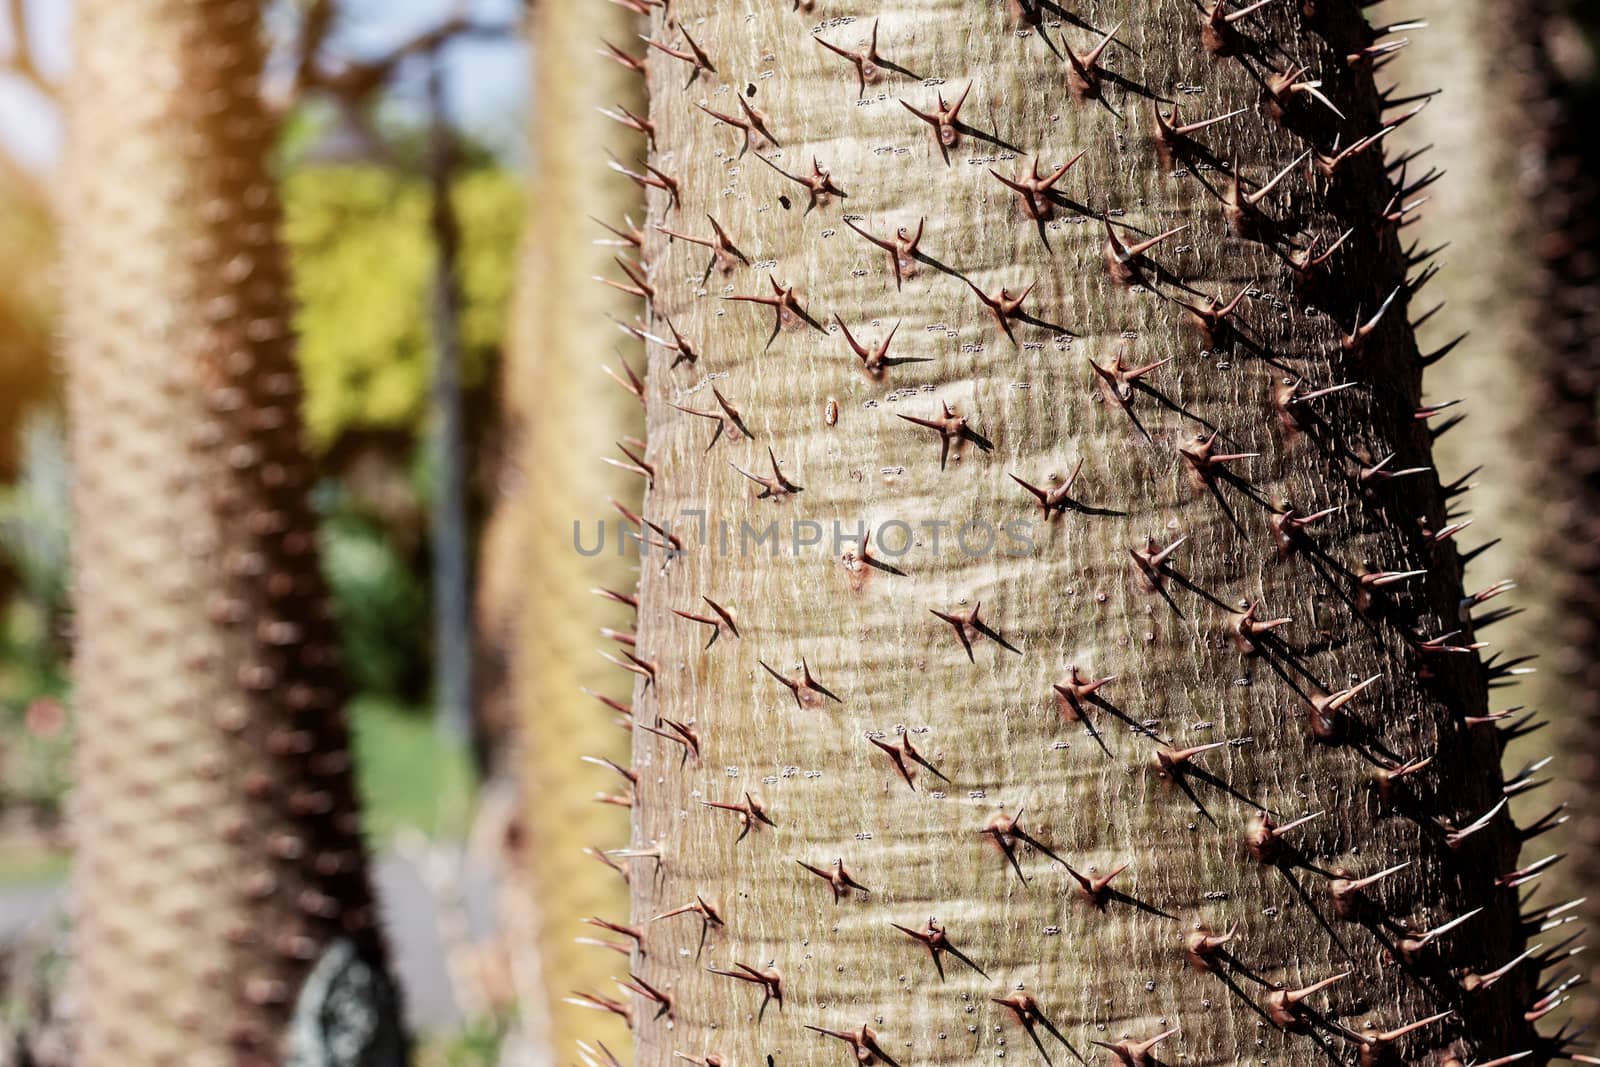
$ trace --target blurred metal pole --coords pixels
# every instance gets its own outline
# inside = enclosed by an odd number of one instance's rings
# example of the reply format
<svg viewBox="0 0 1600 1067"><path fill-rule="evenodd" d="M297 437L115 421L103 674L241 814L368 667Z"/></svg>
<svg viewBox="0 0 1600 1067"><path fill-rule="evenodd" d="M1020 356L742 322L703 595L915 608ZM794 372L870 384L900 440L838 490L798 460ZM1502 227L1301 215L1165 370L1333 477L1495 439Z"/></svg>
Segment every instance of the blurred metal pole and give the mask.
<svg viewBox="0 0 1600 1067"><path fill-rule="evenodd" d="M430 230L436 254L430 323L436 357L430 399L432 498L430 524L433 549L432 577L438 729L450 740L464 744L471 738L472 650L466 518L464 434L462 406L459 275L460 231L451 196L458 155L448 112L440 50L429 52L428 95L431 124L428 166L431 191Z"/></svg>

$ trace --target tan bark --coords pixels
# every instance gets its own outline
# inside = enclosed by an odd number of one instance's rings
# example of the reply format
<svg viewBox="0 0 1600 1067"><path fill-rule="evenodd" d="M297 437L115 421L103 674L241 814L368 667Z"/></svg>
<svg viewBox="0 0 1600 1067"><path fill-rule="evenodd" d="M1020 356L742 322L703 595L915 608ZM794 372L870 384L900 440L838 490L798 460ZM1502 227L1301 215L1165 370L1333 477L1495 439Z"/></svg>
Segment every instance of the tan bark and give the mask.
<svg viewBox="0 0 1600 1067"><path fill-rule="evenodd" d="M657 168L677 185L652 197L652 219L692 230L711 212L749 261L702 282L703 249L648 238L654 304L704 356L686 368L662 345L650 349L648 458L659 474L644 515L682 538L685 554L643 566L638 641L656 676L635 689L634 721L692 726L699 755L636 729L634 849L633 920L645 926L633 1011L641 1065L715 1056L725 1063L947 1062L1005 1054L1133 1064L1417 1060L1430 1048L1482 1061L1530 1047L1529 1007L1540 964L1527 960L1475 994L1465 990L1522 950L1512 871L1520 843L1500 801L1499 740L1482 716L1489 670L1463 647L1474 639L1453 544L1428 538L1445 524L1445 494L1431 472L1385 478L1431 462L1420 375L1381 145L1348 156L1330 178L1301 155L1331 157L1382 127L1354 3L1268 4L1209 42L1196 6L1181 0L1045 8L1042 35L1006 5L930 1L883 5L871 19L795 5L675 0L654 22L650 73ZM892 529L866 562L835 545L786 547L795 521L914 525L914 544ZM1150 97L1181 100L1186 121L1245 110L1198 133L1169 173ZM1041 225L998 175L1048 174L1082 152ZM1300 862L1258 863L1246 845L1264 810L1277 823L1322 813L1288 835ZM915 272L898 285L890 258L845 223L887 240L927 219ZM672 615L705 595L731 609L739 628L704 650L705 628ZM1477 910L1465 927L1401 965L1384 946ZM834 317L869 347L898 327L885 380L864 373ZM1089 366L1112 367L1124 347L1128 367L1165 360L1120 402ZM857 69L807 37L864 50L875 26L882 59L858 99ZM706 454L711 426L674 406L712 410L714 385L743 415ZM1307 283L1285 261L1294 246L1325 251L1349 228L1352 236ZM754 144L693 104L739 116L738 97L765 116ZM1204 330L1178 300L1202 308L1253 291L1223 328ZM1256 209L1225 210L1234 165L1248 194L1288 171ZM965 100L951 145L914 115ZM1276 73L1303 64L1284 117L1262 91ZM740 526L777 520L786 548L739 545ZM976 296L1029 288L1022 315L1000 318ZM931 914L972 965L917 942ZM1355 907L1338 870L1365 877L1401 864ZM1279 549L1285 507L1326 515ZM1351 972L1286 1014L1280 993ZM953 539L971 520L1001 532L995 550ZM968 422L942 462L940 425L943 405ZM695 913L660 916L700 901L718 911L702 952ZM786 287L796 294L787 309L727 300ZM1032 552L1007 556L1006 523L1028 521ZM1116 27L1100 77L1076 62ZM1242 605L1289 624L1252 636ZM1122 251L1179 225L1189 227L1132 259ZM1286 402L1297 378L1302 392L1355 383L1317 400ZM1138 562L1150 550L1182 544L1153 572ZM1115 677L1078 707L1075 684ZM691 510L710 516L710 544L696 538ZM825 878L839 859L862 890ZM1216 466L1206 452L1252 455Z"/></svg>
<svg viewBox="0 0 1600 1067"><path fill-rule="evenodd" d="M616 806L589 802L596 792L623 794L627 784L579 760L584 754L627 763L628 740L613 714L583 689L626 701L626 687L593 648L597 628L627 629L626 609L590 594L593 588L628 589L635 581L636 563L611 552L587 558L574 551L574 523L581 523L592 543L595 522L614 519L608 498L637 506L641 479L601 462L600 454L626 461L614 443L642 434L640 403L608 379L602 368L620 369L619 354L642 373L637 346L615 324L637 320L638 300L595 282L591 276L616 273L611 256L638 252L599 243L609 236L590 216L623 225L641 201L636 188L607 168L608 153L622 160L638 156L640 136L599 113L598 108L644 111L637 76L596 54L601 38L637 52L638 21L622 8L606 4L537 4L530 25L536 50L528 233L512 330L508 384L519 442L514 502L522 537L521 568L513 578L519 614L512 678L520 718L519 777L525 794L523 825L529 896L537 914L537 981L523 1006L528 1021L546 1020L541 1056L564 1062L580 1034L626 1054L626 1032L565 1001L573 989L605 985L620 963L618 956L576 943L580 935L618 940L605 930L579 925L588 916L619 923L626 919L627 893L622 879L583 851L614 849L626 844L626 813Z"/></svg>
<svg viewBox="0 0 1600 1067"><path fill-rule="evenodd" d="M75 484L75 700L78 723L74 953L82 1015L78 1064L125 1067L280 1063L302 979L333 942L352 943L366 964L382 966L351 777L343 697L306 490L312 473L301 447L300 391L293 365L277 199L265 162L273 130L255 98L261 61L257 5L241 0L86 0L78 5L70 109L70 210L66 212L66 336ZM399 1061L392 994L359 1001L381 1037L361 1046L373 1065ZM328 1032L309 1025L304 1051Z"/></svg>

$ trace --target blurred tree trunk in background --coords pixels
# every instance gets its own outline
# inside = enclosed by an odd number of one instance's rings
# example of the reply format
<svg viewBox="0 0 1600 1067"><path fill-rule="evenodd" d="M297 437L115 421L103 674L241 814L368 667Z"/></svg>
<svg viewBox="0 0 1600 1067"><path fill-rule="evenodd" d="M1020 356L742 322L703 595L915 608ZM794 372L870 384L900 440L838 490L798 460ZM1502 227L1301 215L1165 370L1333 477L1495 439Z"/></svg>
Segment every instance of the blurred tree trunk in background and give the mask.
<svg viewBox="0 0 1600 1067"><path fill-rule="evenodd" d="M608 365L624 378L617 354L638 366L638 345L613 324L637 319L639 300L592 280L592 275L616 274L606 233L593 219L617 224L643 202L636 188L606 167L607 152L627 162L641 154L641 137L597 112L601 108L643 112L642 78L597 54L603 39L637 51L638 20L623 7L599 0L537 4L529 20L537 76L531 89L533 169L529 189L528 226L504 374L511 468L502 479L502 501L486 538L479 610L486 637L507 652L510 694L519 733L517 758L522 795L521 864L526 883L521 898L537 928L520 972L525 1029L542 1057L568 1062L578 1037L597 1038L625 1056L627 1037L622 1025L562 1001L575 989L604 987L627 967L624 958L574 940L582 934L617 937L580 924L586 916L624 922L628 908L625 882L583 850L624 847L628 837L626 811L586 799L617 784L579 759L586 754L628 763L628 737L613 713L582 690L589 689L626 702L630 679L596 655L597 629L629 620L627 609L590 594L593 588L632 589L638 558L608 551L586 558L574 549L574 524L581 521L589 545L598 520L614 525L608 497L636 507L642 487L638 477L602 463L604 454L622 458L614 443L642 433L641 403L607 378Z"/></svg>
<svg viewBox="0 0 1600 1067"><path fill-rule="evenodd" d="M1600 688L1600 451L1597 445L1597 324L1592 176L1583 173L1575 104L1561 78L1561 62L1586 46L1552 0L1423 0L1385 5L1379 14L1427 19L1387 73L1411 91L1440 87L1444 93L1389 141L1393 156L1428 148L1411 167L1413 178L1434 167L1444 172L1411 235L1425 248L1448 243L1442 271L1426 290L1418 311L1449 301L1420 333L1426 351L1469 331L1471 335L1428 373L1429 401L1465 400L1470 419L1435 443L1438 468L1446 482L1478 469L1464 512L1476 525L1457 537L1472 546L1494 538L1501 542L1469 569L1469 588L1506 575L1517 580L1519 614L1507 616L1483 634L1502 658L1523 651L1537 651L1536 669L1497 702L1534 708L1553 724L1508 749L1509 766L1554 757L1543 773L1558 784L1513 801L1517 817L1537 817L1559 800L1570 803L1573 818L1548 836L1549 849L1572 853L1576 861L1553 872L1547 902L1588 894L1600 876ZM1592 1023L1600 1006L1594 985L1573 989L1576 1015ZM1600 897L1586 904L1590 927L1600 916Z"/></svg>
<svg viewBox="0 0 1600 1067"><path fill-rule="evenodd" d="M78 725L74 947L83 1067L212 1067L289 1062L389 1067L403 1058L395 992L386 975L355 799L342 685L307 494L313 471L301 447L300 389L292 357L277 195L265 162L276 132L257 96L262 61L258 5L250 0L79 0L70 106L70 209L66 215L66 342L75 487L76 698Z"/></svg>

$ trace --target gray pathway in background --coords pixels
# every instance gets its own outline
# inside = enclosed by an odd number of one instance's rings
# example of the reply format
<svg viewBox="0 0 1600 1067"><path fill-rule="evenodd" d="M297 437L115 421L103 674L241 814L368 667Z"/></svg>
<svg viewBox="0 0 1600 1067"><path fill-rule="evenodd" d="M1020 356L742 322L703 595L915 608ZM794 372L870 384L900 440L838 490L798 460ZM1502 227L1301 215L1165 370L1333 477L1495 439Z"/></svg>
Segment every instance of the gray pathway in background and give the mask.
<svg viewBox="0 0 1600 1067"><path fill-rule="evenodd" d="M377 890L404 995L408 1026L422 1031L447 1030L460 1024L461 1016L451 991L433 894L416 865L395 855L380 856L374 872ZM63 901L64 885L58 881L0 887L0 942L10 942L36 924L45 921ZM473 881L466 886L467 908L473 932L482 932L492 919L492 888L483 881Z"/></svg>

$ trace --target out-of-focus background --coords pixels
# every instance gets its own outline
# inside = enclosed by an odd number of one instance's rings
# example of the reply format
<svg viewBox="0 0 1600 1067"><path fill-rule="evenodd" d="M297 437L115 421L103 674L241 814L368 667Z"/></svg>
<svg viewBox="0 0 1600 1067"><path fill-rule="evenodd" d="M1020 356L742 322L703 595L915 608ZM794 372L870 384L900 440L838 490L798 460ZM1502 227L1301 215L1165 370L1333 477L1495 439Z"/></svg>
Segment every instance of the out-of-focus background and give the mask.
<svg viewBox="0 0 1600 1067"><path fill-rule="evenodd" d="M292 257L306 421L318 474L315 498L321 543L351 681L360 784L411 1022L448 1063L486 1062L505 1026L510 994L472 978L471 957L495 931L496 842L469 846L490 782L505 757L504 723L441 708L434 572L442 553L452 555L460 582L467 582L503 460L498 371L524 221L530 56L520 0L339 0L319 54L331 73L357 73L353 87L304 92L284 119L275 165L285 209L284 236ZM59 949L59 908L68 862L67 809L74 727L68 671L73 621L68 569L72 522L59 332L57 245L66 86L71 66L73 6L68 0L21 0L0 23L0 57L28 56L29 70L0 69L0 968L9 981L0 1034L29 1022L14 972ZM442 75L442 112L454 145L453 205L463 238L459 261L462 435L455 445L466 481L466 537L441 546L433 522L438 452L430 296L436 252L430 216L430 131L441 103L429 96L433 70ZM268 6L275 47L267 91L288 82L308 2L285 0ZM466 22L438 48L425 47L429 33ZM445 617L441 623L460 632L469 620Z"/></svg>
<svg viewBox="0 0 1600 1067"><path fill-rule="evenodd" d="M478 625L493 613L475 599L488 519L509 480L523 476L509 460L503 359L526 224L538 213L582 214L580 205L529 201L527 175L538 159L527 138L538 54L521 0L337 0L316 58L336 76L290 102L274 163L286 212L283 235L291 252L307 425L318 474L315 498L323 556L352 683L358 770L383 903L422 1063L509 1063L505 1042L536 1042L549 1021L527 1011L530 998L559 1002L519 978L538 940L506 900L520 854L511 739L518 705L505 691L514 644ZM40 998L62 949L60 904L67 865L73 697L68 678L73 626L68 566L72 521L61 377L57 270L63 93L71 64L72 0L13 0L0 27L0 57L27 57L0 70L0 987L0 1063L41 1016ZM441 122L454 148L450 206L461 230L459 332L459 434L441 416L432 290L439 234L429 178ZM1549 44L1569 111L1596 124L1569 140L1590 175L1600 176L1600 84L1593 59L1600 9L1577 1ZM288 83L312 0L268 3L276 43L270 76ZM1449 46L1414 61L1406 76L1420 89L1464 76ZM1474 97L1465 91L1430 103L1430 119L1470 124ZM457 472L467 490L457 514L439 515L441 473ZM1430 17L1453 0L1386 1L1385 15ZM1485 271L1493 264L1455 262L1444 277ZM1525 200L1529 188L1508 181L1493 196ZM1514 447L1479 435L1472 445L1492 452Z"/></svg>

